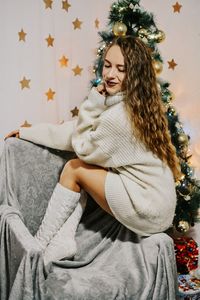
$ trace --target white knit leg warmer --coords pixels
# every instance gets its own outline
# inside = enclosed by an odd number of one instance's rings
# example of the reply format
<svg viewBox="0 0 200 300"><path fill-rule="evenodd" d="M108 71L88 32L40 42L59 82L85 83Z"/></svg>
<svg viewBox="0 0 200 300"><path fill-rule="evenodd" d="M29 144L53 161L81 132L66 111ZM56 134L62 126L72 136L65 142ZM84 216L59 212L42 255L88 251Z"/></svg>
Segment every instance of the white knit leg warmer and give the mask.
<svg viewBox="0 0 200 300"><path fill-rule="evenodd" d="M77 206L69 218L67 219L58 232L50 242L45 251L44 256L44 263L46 266L50 262L64 258L72 258L75 254L77 250L77 248L75 238L75 234L79 223L85 208L87 199L86 198L86 194L83 192L81 195L80 201L78 202Z"/></svg>
<svg viewBox="0 0 200 300"><path fill-rule="evenodd" d="M80 193L70 190L66 188L59 183L57 183L47 207L47 209L41 224L35 236L35 238L39 243L44 250L48 244L58 231L64 223L67 220L74 210L80 198Z"/></svg>

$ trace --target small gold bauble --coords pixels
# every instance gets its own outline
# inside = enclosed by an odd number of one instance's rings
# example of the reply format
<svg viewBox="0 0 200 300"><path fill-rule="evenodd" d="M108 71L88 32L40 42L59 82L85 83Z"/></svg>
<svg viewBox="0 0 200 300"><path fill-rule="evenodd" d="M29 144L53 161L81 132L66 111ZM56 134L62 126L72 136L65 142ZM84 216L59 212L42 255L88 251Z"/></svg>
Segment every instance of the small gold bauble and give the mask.
<svg viewBox="0 0 200 300"><path fill-rule="evenodd" d="M190 225L189 225L188 221L180 220L182 221L179 221L176 227L176 229L178 232L185 233L190 229Z"/></svg>
<svg viewBox="0 0 200 300"><path fill-rule="evenodd" d="M153 66L155 71L157 75L161 73L163 69L163 65L162 62L161 62L157 60L153 60Z"/></svg>
<svg viewBox="0 0 200 300"><path fill-rule="evenodd" d="M170 101L172 101L176 98L175 97L174 93L170 91Z"/></svg>
<svg viewBox="0 0 200 300"><path fill-rule="evenodd" d="M126 7L120 7L119 10L120 13L124 11L125 9L126 11Z"/></svg>
<svg viewBox="0 0 200 300"><path fill-rule="evenodd" d="M156 41L159 43L165 40L165 36L166 37L164 32L161 30L159 30L156 36Z"/></svg>
<svg viewBox="0 0 200 300"><path fill-rule="evenodd" d="M176 187L177 187L181 185L181 181L183 181L185 177L185 174L183 174L179 177L178 181L177 179L175 183Z"/></svg>
<svg viewBox="0 0 200 300"><path fill-rule="evenodd" d="M178 136L178 140L180 144L182 144L187 145L188 143L188 136L186 134L182 133Z"/></svg>
<svg viewBox="0 0 200 300"><path fill-rule="evenodd" d="M140 28L137 33L139 38L146 44L148 43L148 39L147 38L148 34L148 30L143 28Z"/></svg>
<svg viewBox="0 0 200 300"><path fill-rule="evenodd" d="M148 40L152 40L152 41L156 40L156 35L157 37L156 33L151 33L147 35Z"/></svg>
<svg viewBox="0 0 200 300"><path fill-rule="evenodd" d="M152 33L147 34L147 36L148 40L149 40L159 43L163 41L164 41L165 37L165 33L163 31L159 30L159 31Z"/></svg>
<svg viewBox="0 0 200 300"><path fill-rule="evenodd" d="M137 33L139 34L137 35L141 38L149 36L148 35L148 30L144 28L140 28Z"/></svg>
<svg viewBox="0 0 200 300"><path fill-rule="evenodd" d="M187 156L188 150L188 146L187 145L183 145L179 150L179 156L183 159L185 159Z"/></svg>
<svg viewBox="0 0 200 300"><path fill-rule="evenodd" d="M125 36L127 31L127 27L124 23L120 22L116 22L113 27L113 29L112 29L115 36Z"/></svg>

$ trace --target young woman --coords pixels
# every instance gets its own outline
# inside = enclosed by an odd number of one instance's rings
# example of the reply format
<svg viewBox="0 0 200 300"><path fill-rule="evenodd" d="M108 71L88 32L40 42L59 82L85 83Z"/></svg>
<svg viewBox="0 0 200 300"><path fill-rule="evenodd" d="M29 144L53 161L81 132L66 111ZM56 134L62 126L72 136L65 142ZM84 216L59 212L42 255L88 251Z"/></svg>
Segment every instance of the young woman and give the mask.
<svg viewBox="0 0 200 300"><path fill-rule="evenodd" d="M179 167L174 146L172 145L163 106L158 89L150 51L139 39L131 36L115 38L105 51L102 74L103 82L97 88L93 87L88 96L81 105L77 122L72 120L61 125L43 124L36 125L30 128L22 128L18 131L14 131L7 136L19 135L20 138L57 149L75 151L77 158L67 162L61 174L59 183L55 187L42 223L35 237L44 249L46 262L65 257L72 257L76 251L74 235L85 205L84 191L91 195L96 202L108 213L112 215L125 226L139 235L145 236L164 231L172 224L176 203L175 180L179 175ZM64 242L66 236L72 235L70 245Z"/></svg>

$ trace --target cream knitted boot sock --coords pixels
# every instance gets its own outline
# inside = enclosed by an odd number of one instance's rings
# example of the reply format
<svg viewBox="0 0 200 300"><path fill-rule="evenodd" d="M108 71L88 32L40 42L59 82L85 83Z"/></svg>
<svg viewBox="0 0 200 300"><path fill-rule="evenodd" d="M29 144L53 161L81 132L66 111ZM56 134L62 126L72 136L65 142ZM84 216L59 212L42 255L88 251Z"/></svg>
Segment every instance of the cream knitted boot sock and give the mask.
<svg viewBox="0 0 200 300"><path fill-rule="evenodd" d="M44 264L47 266L48 263L53 261L62 259L63 258L72 258L75 254L77 250L77 248L75 238L75 234L79 223L83 213L86 205L86 200L87 202L85 191L81 196L80 200L77 205L77 206L69 218L67 219L58 232L50 242L46 249L45 248L44 259Z"/></svg>
<svg viewBox="0 0 200 300"><path fill-rule="evenodd" d="M47 207L47 209L41 224L35 236L35 238L39 243L44 250L50 241L58 231L74 210L80 198L80 193L70 190L66 188L59 183L58 182L53 192Z"/></svg>

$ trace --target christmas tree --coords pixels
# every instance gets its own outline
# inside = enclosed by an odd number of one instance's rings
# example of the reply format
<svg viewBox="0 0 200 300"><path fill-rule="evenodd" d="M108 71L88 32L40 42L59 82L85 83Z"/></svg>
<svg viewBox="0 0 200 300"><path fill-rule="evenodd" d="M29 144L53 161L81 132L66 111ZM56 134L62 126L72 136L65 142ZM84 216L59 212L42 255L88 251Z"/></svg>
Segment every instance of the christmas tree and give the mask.
<svg viewBox="0 0 200 300"><path fill-rule="evenodd" d="M146 11L140 4L140 0L119 0L112 4L109 15L108 30L99 33L101 37L100 46L97 52L97 59L94 66L94 71L97 77L92 81L93 85L97 85L101 80L101 74L103 62L103 55L105 47L110 43L115 36L132 35L138 37L151 48L153 63L157 77L158 88L160 89L162 99L166 109L166 116L168 120L169 128L171 135L172 143L174 144L180 163L182 174L181 178L176 183L177 201L177 205L173 223L177 231L186 233L189 230L190 226L194 226L195 222L200 221L199 209L200 205L200 184L194 177L194 170L190 163L191 155L188 155L188 147L190 138L188 134L184 132L183 124L179 121L179 116L175 108L171 103L174 97L173 93L169 88L170 84L159 77L163 67L163 60L158 48L157 44L165 40L165 34L162 30L158 29L155 23L153 14Z"/></svg>

